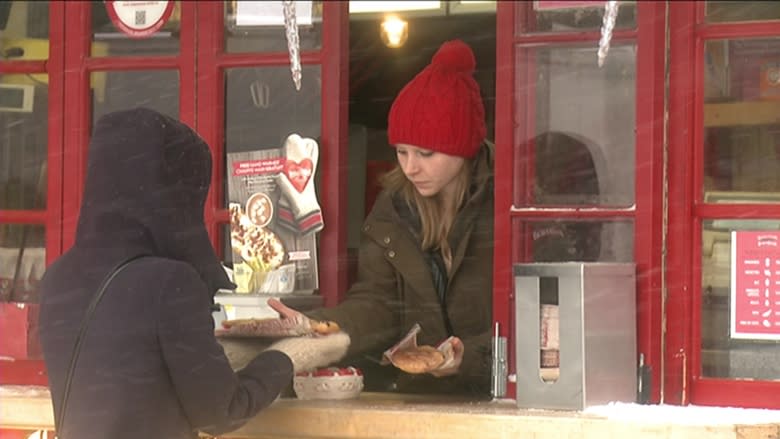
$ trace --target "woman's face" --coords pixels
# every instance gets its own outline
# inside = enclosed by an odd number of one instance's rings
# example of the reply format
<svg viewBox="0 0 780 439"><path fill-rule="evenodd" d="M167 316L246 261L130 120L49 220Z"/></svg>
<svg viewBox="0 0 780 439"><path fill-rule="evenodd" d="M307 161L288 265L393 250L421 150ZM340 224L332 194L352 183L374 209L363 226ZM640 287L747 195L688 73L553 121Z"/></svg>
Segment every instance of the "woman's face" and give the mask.
<svg viewBox="0 0 780 439"><path fill-rule="evenodd" d="M454 180L459 173L465 161L462 157L448 155L406 144L397 144L396 152L400 166L406 176L422 196L429 197L442 193L448 197L454 185Z"/></svg>

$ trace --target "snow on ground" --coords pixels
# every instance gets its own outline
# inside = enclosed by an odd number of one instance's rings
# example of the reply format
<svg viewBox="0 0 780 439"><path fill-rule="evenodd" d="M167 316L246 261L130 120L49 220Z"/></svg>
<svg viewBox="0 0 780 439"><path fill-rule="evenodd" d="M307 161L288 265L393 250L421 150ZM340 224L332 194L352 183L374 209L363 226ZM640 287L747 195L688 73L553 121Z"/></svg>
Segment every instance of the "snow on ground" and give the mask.
<svg viewBox="0 0 780 439"><path fill-rule="evenodd" d="M692 425L773 424L780 424L780 410L752 409L730 407L688 406L658 405L648 405L614 402L606 405L587 407L583 413L604 417L610 420L643 423Z"/></svg>

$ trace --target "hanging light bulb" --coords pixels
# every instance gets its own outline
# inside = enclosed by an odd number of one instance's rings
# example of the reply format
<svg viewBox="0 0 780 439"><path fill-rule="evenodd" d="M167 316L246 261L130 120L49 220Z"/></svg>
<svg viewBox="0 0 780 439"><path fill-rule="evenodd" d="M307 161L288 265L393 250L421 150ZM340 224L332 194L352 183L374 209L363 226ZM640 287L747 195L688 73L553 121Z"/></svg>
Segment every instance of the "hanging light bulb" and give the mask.
<svg viewBox="0 0 780 439"><path fill-rule="evenodd" d="M383 42L388 48L399 48L405 43L408 37L408 22L395 15L387 15L384 19L380 26L380 35Z"/></svg>

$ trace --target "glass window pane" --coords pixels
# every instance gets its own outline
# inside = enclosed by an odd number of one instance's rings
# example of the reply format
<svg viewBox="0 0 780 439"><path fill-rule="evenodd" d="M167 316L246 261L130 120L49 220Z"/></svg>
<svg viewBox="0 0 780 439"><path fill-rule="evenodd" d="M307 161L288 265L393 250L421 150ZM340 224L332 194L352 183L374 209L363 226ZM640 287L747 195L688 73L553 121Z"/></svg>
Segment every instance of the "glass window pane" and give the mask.
<svg viewBox="0 0 780 439"><path fill-rule="evenodd" d="M272 52L287 51L287 42L284 25L282 2L263 2L226 0L224 12L225 28L225 51L229 53L248 52ZM297 2L296 19L298 26L300 49L306 51L317 50L321 48L322 42L322 0L311 2Z"/></svg>
<svg viewBox="0 0 780 439"><path fill-rule="evenodd" d="M226 69L225 79L226 95L225 152L242 152L281 147L289 133L297 133L303 137L318 138L321 130L321 70L319 66L302 66L301 91L296 91L292 79L289 66L259 67Z"/></svg>
<svg viewBox="0 0 780 439"><path fill-rule="evenodd" d="M19 210L44 209L46 205L47 187L46 180L48 117L48 78L46 74L14 74L12 75L0 75L0 124L3 128L0 132L0 209L15 209Z"/></svg>
<svg viewBox="0 0 780 439"><path fill-rule="evenodd" d="M177 119L179 118L179 79L178 72L173 70L143 70L139 71L117 71L92 73L91 78L93 109L93 122L101 116L109 112L141 106L155 110Z"/></svg>
<svg viewBox="0 0 780 439"><path fill-rule="evenodd" d="M516 250L516 262L633 262L634 258L633 238L634 234L633 222L625 220L615 221L584 221L580 220L536 221L514 218L513 223L515 228L514 233L518 236L521 247Z"/></svg>
<svg viewBox="0 0 780 439"><path fill-rule="evenodd" d="M527 57L518 55L518 59L528 59L532 66L518 65L518 71L525 71L530 67L536 68L536 136L526 143L524 150L535 165L532 171L536 174L535 199L525 201L516 193L517 204L567 204L632 205L634 201L635 159L635 112L636 48L631 45L612 46L604 67L597 67L595 47L577 47L533 49L519 48ZM527 102L517 102L518 107L527 106Z"/></svg>
<svg viewBox="0 0 780 439"><path fill-rule="evenodd" d="M179 52L179 38L181 2L175 1L173 10L168 20L151 36L140 38L131 37L122 31L113 23L108 10L109 6L108 2L92 0L92 25L93 41L91 53L92 57L111 56L147 56L174 55ZM136 19L141 20L151 19L141 10L136 13Z"/></svg>
<svg viewBox="0 0 780 439"><path fill-rule="evenodd" d="M525 32L558 32L592 30L597 30L601 28L603 20L605 2L599 1L534 1L525 3L529 11ZM618 2L619 7L618 14L615 24L616 29L636 28L636 2ZM521 27L518 32L524 31Z"/></svg>
<svg viewBox="0 0 780 439"><path fill-rule="evenodd" d="M780 175L777 171L780 163L780 60L780 38L765 39L708 41L705 46L704 161L704 192L746 192L763 193L780 191ZM723 196L706 195L718 202L723 201Z"/></svg>
<svg viewBox="0 0 780 439"><path fill-rule="evenodd" d="M42 1L14 1L0 3L0 50L3 58L10 60L43 60L48 59L49 14L48 2Z"/></svg>
<svg viewBox="0 0 780 439"><path fill-rule="evenodd" d="M295 195L289 192L289 187L279 183L283 173L300 192L312 177L317 194L321 175L318 157L309 150L286 148L285 141L293 133L319 142L321 130L321 66L303 66L301 91L296 91L288 66L227 69L225 73L226 102L225 109L225 179L222 183L225 207L229 209L234 229L222 235L225 261L233 268L238 292L267 293L311 292L318 289L317 256L316 221L310 223L309 211L291 209ZM284 284L274 279L289 279Z"/></svg>
<svg viewBox="0 0 780 439"><path fill-rule="evenodd" d="M0 301L5 302L11 301L18 302L38 302L38 285L46 266L45 249L45 232L43 226L27 224L0 224Z"/></svg>
<svg viewBox="0 0 780 439"><path fill-rule="evenodd" d="M742 288L732 291L732 273L738 273L747 279L752 274L732 268L733 242L731 232L737 230L767 231L767 236L777 236L780 229L780 220L763 220L728 219L703 221L702 241L702 270L701 329L702 375L712 377L769 380L780 380L780 365L777 361L780 351L780 336L771 336L780 333L780 293L770 286L778 283L771 280L777 275L777 248L771 247L768 269L756 271L758 277L767 276L770 287L761 292L761 289ZM765 338L739 338L732 335L732 328L738 322L741 328L745 325L756 323L760 329L769 325L770 336ZM748 310L749 319L745 320L732 321L738 310L731 310L735 305L740 309L746 306L756 309ZM763 257L763 252L747 252L737 260L749 264L751 258L760 261Z"/></svg>
<svg viewBox="0 0 780 439"><path fill-rule="evenodd" d="M780 2L774 1L706 1L706 21L711 22L726 22L776 20L780 18Z"/></svg>

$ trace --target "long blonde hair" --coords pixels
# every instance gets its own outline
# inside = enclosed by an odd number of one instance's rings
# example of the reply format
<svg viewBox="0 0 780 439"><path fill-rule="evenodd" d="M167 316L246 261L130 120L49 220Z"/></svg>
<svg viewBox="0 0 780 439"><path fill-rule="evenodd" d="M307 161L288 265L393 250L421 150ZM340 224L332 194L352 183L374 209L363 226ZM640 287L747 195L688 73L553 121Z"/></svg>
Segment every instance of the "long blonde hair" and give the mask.
<svg viewBox="0 0 780 439"><path fill-rule="evenodd" d="M462 206L468 192L472 178L473 160L466 159L463 163L460 171L454 179L456 185L451 205L444 207L440 194L430 197L423 197L408 179L399 165L381 177L380 184L392 194L399 194L411 209L417 209L421 222L421 248L425 251L439 249L449 271L451 266L452 254L447 238L454 221L455 215Z"/></svg>

